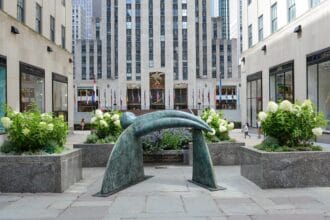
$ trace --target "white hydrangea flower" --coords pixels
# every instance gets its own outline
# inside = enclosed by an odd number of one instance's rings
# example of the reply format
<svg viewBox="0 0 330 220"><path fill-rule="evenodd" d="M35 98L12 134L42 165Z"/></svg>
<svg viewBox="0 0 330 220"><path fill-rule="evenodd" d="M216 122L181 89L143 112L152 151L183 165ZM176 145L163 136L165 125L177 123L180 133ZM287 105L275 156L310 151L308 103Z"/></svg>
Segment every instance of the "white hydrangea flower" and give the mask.
<svg viewBox="0 0 330 220"><path fill-rule="evenodd" d="M59 115L59 120L60 118L63 122L64 120L64 115Z"/></svg>
<svg viewBox="0 0 330 220"><path fill-rule="evenodd" d="M103 112L101 110L97 109L95 112L95 114L96 118L103 119Z"/></svg>
<svg viewBox="0 0 330 220"><path fill-rule="evenodd" d="M293 113L298 116L300 116L301 112L301 109L302 107L298 105L294 105L293 109Z"/></svg>
<svg viewBox="0 0 330 220"><path fill-rule="evenodd" d="M213 119L213 117L211 115L210 115L206 121L209 125L212 121Z"/></svg>
<svg viewBox="0 0 330 220"><path fill-rule="evenodd" d="M92 117L90 123L93 124L96 122L97 118L96 117Z"/></svg>
<svg viewBox="0 0 330 220"><path fill-rule="evenodd" d="M228 123L226 120L222 119L220 119L219 122L219 126L223 126L226 127Z"/></svg>
<svg viewBox="0 0 330 220"><path fill-rule="evenodd" d="M1 122L3 126L5 129L9 129L11 126L13 122L12 121L9 117L2 117L1 120Z"/></svg>
<svg viewBox="0 0 330 220"><path fill-rule="evenodd" d="M115 122L115 121L119 120L120 116L118 114L114 114L111 118L111 120Z"/></svg>
<svg viewBox="0 0 330 220"><path fill-rule="evenodd" d="M23 135L25 136L29 135L30 131L28 128L24 128L22 131Z"/></svg>
<svg viewBox="0 0 330 220"><path fill-rule="evenodd" d="M121 127L121 125L120 120L115 120L117 121L114 121L115 126L120 127Z"/></svg>
<svg viewBox="0 0 330 220"><path fill-rule="evenodd" d="M301 106L301 107L306 108L308 108L312 113L313 109L313 104L311 100L307 99L308 100L305 100Z"/></svg>
<svg viewBox="0 0 330 220"><path fill-rule="evenodd" d="M285 100L281 102L279 106L280 109L284 111L291 112L293 111L293 106L291 102L287 100Z"/></svg>
<svg viewBox="0 0 330 220"><path fill-rule="evenodd" d="M41 113L41 118L43 121L47 121L52 120L52 116L48 113L43 113L42 115Z"/></svg>
<svg viewBox="0 0 330 220"><path fill-rule="evenodd" d="M216 114L216 111L212 108L211 107L210 112L212 115Z"/></svg>
<svg viewBox="0 0 330 220"><path fill-rule="evenodd" d="M229 130L233 130L234 128L234 123L232 122L230 123L229 123L227 127L228 129Z"/></svg>
<svg viewBox="0 0 330 220"><path fill-rule="evenodd" d="M211 128L212 131L207 133L211 136L214 136L216 133L215 129Z"/></svg>
<svg viewBox="0 0 330 220"><path fill-rule="evenodd" d="M222 133L227 131L227 127L222 125L219 126L219 131Z"/></svg>
<svg viewBox="0 0 330 220"><path fill-rule="evenodd" d="M278 104L272 101L271 100L268 104L266 112L267 111L268 112L275 113L278 109Z"/></svg>
<svg viewBox="0 0 330 220"><path fill-rule="evenodd" d="M47 130L49 131L53 131L54 127L55 126L51 123L47 125Z"/></svg>
<svg viewBox="0 0 330 220"><path fill-rule="evenodd" d="M43 129L47 129L47 123L42 121L42 122L39 123L39 126Z"/></svg>
<svg viewBox="0 0 330 220"><path fill-rule="evenodd" d="M322 128L319 127L317 128L312 129L313 134L318 137L321 136L322 136L323 132Z"/></svg>
<svg viewBox="0 0 330 220"><path fill-rule="evenodd" d="M108 127L108 125L106 121L104 120L100 120L100 126L103 127Z"/></svg>
<svg viewBox="0 0 330 220"><path fill-rule="evenodd" d="M267 117L267 113L261 111L260 113L259 111L258 118L262 121L266 120Z"/></svg>
<svg viewBox="0 0 330 220"><path fill-rule="evenodd" d="M105 113L104 113L103 117L106 118L111 118L111 115L107 112Z"/></svg>

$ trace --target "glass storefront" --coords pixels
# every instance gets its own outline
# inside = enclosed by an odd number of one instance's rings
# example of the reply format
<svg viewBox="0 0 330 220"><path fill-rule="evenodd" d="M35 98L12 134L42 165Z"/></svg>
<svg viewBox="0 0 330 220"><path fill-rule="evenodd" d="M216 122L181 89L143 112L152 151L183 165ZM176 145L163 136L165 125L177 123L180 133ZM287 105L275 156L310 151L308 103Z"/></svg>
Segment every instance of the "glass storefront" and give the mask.
<svg viewBox="0 0 330 220"><path fill-rule="evenodd" d="M27 64L21 63L20 64L20 111L27 111L32 105L36 104L39 108L41 112L45 112L45 74L44 70Z"/></svg>
<svg viewBox="0 0 330 220"><path fill-rule="evenodd" d="M0 56L0 118L4 116L5 114L5 105L7 101L6 100L7 96L6 91L7 93L6 84L7 80L6 73L6 59ZM3 133L4 131L4 129L1 123L0 124L0 133Z"/></svg>
<svg viewBox="0 0 330 220"><path fill-rule="evenodd" d="M186 109L188 108L188 104L187 99L188 92L187 88L175 88L174 91L174 109L178 109L176 110L182 109Z"/></svg>
<svg viewBox="0 0 330 220"><path fill-rule="evenodd" d="M78 98L77 102L78 112L92 112L97 109L99 108L99 104L98 99L99 95L99 91L97 88L97 93L95 97L94 91L92 87L88 88L78 88L77 91L77 98Z"/></svg>
<svg viewBox="0 0 330 220"><path fill-rule="evenodd" d="M255 74L254 74L247 77L247 120L246 122L250 125L248 126L256 127L257 125L257 116L260 111L262 111L262 73L260 72Z"/></svg>
<svg viewBox="0 0 330 220"><path fill-rule="evenodd" d="M52 84L53 92L53 111L56 116L58 116L62 115L67 122L68 118L68 81L67 77L66 77L53 73L52 77L52 81L53 85Z"/></svg>
<svg viewBox="0 0 330 220"><path fill-rule="evenodd" d="M316 104L318 111L323 112L328 121L328 125L327 130L330 130L330 88L329 84L330 72L330 48L323 51L315 53L307 57L307 72L308 70L307 77L307 94L308 98L312 100Z"/></svg>
<svg viewBox="0 0 330 220"><path fill-rule="evenodd" d="M141 89L139 88L128 88L127 91L127 109L130 110L140 110L141 108Z"/></svg>
<svg viewBox="0 0 330 220"><path fill-rule="evenodd" d="M219 101L219 86L216 86L216 109L231 110L236 110L237 108L237 91L236 86L223 86L221 90L221 98ZM221 104L220 102L221 100Z"/></svg>
<svg viewBox="0 0 330 220"><path fill-rule="evenodd" d="M150 109L157 109L155 110L165 109L165 74L161 72L152 72L154 73L150 73Z"/></svg>
<svg viewBox="0 0 330 220"><path fill-rule="evenodd" d="M294 67L293 62L288 63L284 64L271 68L270 71L269 87L270 89L270 100L273 101L277 102L283 100L288 100L292 102L294 101L294 75L293 71Z"/></svg>

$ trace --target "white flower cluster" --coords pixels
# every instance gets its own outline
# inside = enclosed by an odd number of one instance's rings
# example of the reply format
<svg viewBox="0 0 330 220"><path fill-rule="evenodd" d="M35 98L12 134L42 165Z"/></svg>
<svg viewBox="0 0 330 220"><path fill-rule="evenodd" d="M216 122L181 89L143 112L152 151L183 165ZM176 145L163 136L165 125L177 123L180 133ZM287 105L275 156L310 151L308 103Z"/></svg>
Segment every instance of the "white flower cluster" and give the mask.
<svg viewBox="0 0 330 220"><path fill-rule="evenodd" d="M211 128L212 130L212 132L208 132L208 135L212 136L216 135L217 130L218 131L221 133L227 132L234 129L234 124L233 122L229 123L225 120L221 118L220 114L216 114L218 113L213 109L212 108L208 110L206 110L204 111L201 117Z"/></svg>
<svg viewBox="0 0 330 220"><path fill-rule="evenodd" d="M98 124L101 128L105 128L109 127L109 124L112 123L116 126L119 127L121 127L120 118L119 114L116 114L116 113L112 115L109 113L108 112L104 113L100 110L99 109L95 111L95 116L93 117L92 118L90 122L92 124Z"/></svg>
<svg viewBox="0 0 330 220"><path fill-rule="evenodd" d="M9 117L2 117L1 120L1 122L3 126L5 129L9 129L11 126L13 122Z"/></svg>

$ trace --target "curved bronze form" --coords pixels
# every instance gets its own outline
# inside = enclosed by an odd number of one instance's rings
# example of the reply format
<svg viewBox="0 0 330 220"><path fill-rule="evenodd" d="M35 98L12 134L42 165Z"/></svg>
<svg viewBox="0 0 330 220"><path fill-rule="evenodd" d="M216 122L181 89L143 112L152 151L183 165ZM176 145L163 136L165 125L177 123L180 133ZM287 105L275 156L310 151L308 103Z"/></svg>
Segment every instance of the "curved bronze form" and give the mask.
<svg viewBox="0 0 330 220"><path fill-rule="evenodd" d="M212 190L216 190L220 189L216 183L215 176L213 170L213 166L208 149L202 131L211 131L211 128L203 121L194 115L179 111L168 110L166 111L160 111L147 114L137 117L132 113L126 112L121 119L121 123L126 130L121 134L114 147L108 161L103 181L101 191L96 195L101 196L107 196L117 192L127 187L135 184L145 179L143 163L143 151L140 137L145 135L153 131L169 128L182 127L188 127L193 128L193 175L192 182Z"/></svg>

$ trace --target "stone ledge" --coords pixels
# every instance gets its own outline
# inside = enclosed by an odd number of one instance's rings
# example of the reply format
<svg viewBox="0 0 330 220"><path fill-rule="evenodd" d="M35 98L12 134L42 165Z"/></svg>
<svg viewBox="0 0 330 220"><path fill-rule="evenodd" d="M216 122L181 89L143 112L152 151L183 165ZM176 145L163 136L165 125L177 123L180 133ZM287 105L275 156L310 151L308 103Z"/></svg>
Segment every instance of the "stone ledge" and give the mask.
<svg viewBox="0 0 330 220"><path fill-rule="evenodd" d="M326 187L330 186L330 151L314 152L265 152L249 147L241 147L240 151L241 163L241 175L253 182L260 187L264 189L271 188L283 188L306 187L320 187L324 186Z"/></svg>
<svg viewBox="0 0 330 220"><path fill-rule="evenodd" d="M72 146L75 149L81 149L82 151L82 166L85 167L106 167L109 158L111 153L114 146L114 144L76 144Z"/></svg>
<svg viewBox="0 0 330 220"><path fill-rule="evenodd" d="M26 192L33 193L49 192L54 193L59 193L63 192L75 183L82 179L82 168L81 164L82 160L82 155L81 150L76 149L56 155L28 156L4 155L0 155L0 192L7 193L11 192L14 193L22 193Z"/></svg>

